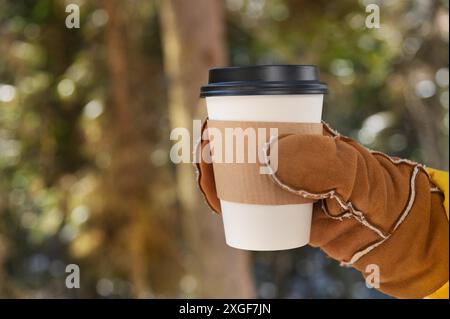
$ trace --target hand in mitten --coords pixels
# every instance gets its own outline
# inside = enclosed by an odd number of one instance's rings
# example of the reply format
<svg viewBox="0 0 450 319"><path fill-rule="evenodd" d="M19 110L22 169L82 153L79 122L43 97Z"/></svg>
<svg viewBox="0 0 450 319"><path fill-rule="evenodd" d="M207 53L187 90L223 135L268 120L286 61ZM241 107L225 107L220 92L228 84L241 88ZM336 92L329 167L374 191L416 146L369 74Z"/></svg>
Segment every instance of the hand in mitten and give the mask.
<svg viewBox="0 0 450 319"><path fill-rule="evenodd" d="M328 128L324 129L325 136L309 135L285 135L272 143L278 143L278 170L271 175L274 182L285 190L306 198L315 199L310 245L321 249L344 265L354 267L365 275L369 265L377 265L380 272L380 290L393 296L407 298L418 298L427 296L435 291L448 281L448 235L448 223L443 204L443 195L432 183L425 169L422 165L410 161L390 157L382 153L370 151L351 139L340 135ZM220 212L220 202L216 195L212 168L211 164L199 163L199 185L213 211ZM203 140L202 147L206 146L207 142Z"/></svg>

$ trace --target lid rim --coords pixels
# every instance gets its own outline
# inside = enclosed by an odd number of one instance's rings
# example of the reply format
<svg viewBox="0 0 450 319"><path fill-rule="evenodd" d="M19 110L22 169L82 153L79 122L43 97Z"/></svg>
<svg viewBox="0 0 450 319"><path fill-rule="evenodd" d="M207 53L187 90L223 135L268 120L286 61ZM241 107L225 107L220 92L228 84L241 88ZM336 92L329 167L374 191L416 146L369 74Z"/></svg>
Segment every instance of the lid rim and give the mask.
<svg viewBox="0 0 450 319"><path fill-rule="evenodd" d="M313 65L299 65L282 64L278 65L255 65L232 67L224 67L214 68L209 70L209 79L208 84L201 87L200 93L200 97L229 95L270 95L293 94L324 94L328 92L327 85L319 81L319 72L317 66Z"/></svg>
<svg viewBox="0 0 450 319"><path fill-rule="evenodd" d="M204 91L200 93L200 97L205 98L203 97L218 96L231 96L254 95L291 95L314 94L327 94L329 90L325 89L312 88L308 89L299 89L295 90L293 89L289 90L281 89L276 89L254 90L218 90Z"/></svg>
<svg viewBox="0 0 450 319"><path fill-rule="evenodd" d="M251 68L260 68L283 67L283 68L287 67L294 68L309 67L316 68L317 66L318 65L310 64L263 64L259 65L252 65L236 66L218 67L214 67L209 70L216 70L214 71L221 70L227 70L227 69L231 70Z"/></svg>

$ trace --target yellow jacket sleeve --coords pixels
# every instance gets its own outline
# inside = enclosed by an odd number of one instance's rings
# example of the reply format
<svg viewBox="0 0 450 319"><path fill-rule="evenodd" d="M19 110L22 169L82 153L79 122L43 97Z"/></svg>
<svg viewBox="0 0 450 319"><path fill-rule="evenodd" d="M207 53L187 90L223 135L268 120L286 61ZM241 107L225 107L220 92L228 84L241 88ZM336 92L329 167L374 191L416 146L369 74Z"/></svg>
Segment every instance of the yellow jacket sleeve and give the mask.
<svg viewBox="0 0 450 319"><path fill-rule="evenodd" d="M447 215L447 219L449 216L449 177L448 172L432 169L428 169L431 178L435 185L444 193L445 199L443 204ZM449 283L447 283L435 292L426 298L430 298L437 299L435 298L445 299L449 299Z"/></svg>

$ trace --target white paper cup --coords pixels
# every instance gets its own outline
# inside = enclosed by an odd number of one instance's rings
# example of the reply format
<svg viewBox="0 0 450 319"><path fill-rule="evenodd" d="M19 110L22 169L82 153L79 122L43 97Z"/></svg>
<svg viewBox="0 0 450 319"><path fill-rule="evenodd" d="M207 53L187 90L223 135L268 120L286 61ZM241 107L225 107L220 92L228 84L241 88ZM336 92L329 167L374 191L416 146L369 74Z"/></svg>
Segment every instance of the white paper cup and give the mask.
<svg viewBox="0 0 450 319"><path fill-rule="evenodd" d="M279 122L304 123L320 123L322 115L323 97L327 90L327 86L319 81L319 73L317 67L312 65L267 65L257 66L222 68L210 69L209 74L209 83L201 88L201 96L206 98L208 116L210 120L232 121ZM221 207L227 244L236 248L250 250L263 250L267 251L289 249L304 246L309 242L313 204L265 205L259 205L239 203L221 200Z"/></svg>
<svg viewBox="0 0 450 319"><path fill-rule="evenodd" d="M289 249L303 246L309 243L313 204L267 205L259 205L238 203L220 200L226 241L229 246L247 250L269 251ZM206 97L207 111L209 120L234 121L257 121L280 122L321 123L323 99L323 94L303 94L291 95L262 95L240 96L220 96Z"/></svg>

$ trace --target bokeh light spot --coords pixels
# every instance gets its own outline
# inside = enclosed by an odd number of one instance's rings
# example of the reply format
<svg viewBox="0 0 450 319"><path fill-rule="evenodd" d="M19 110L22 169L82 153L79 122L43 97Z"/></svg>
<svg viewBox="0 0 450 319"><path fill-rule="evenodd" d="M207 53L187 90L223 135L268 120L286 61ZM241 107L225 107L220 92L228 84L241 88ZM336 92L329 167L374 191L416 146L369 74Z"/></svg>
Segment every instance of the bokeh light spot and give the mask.
<svg viewBox="0 0 450 319"><path fill-rule="evenodd" d="M70 79L63 79L58 83L57 88L58 94L62 97L69 97L73 94L75 90L75 86L74 82Z"/></svg>

